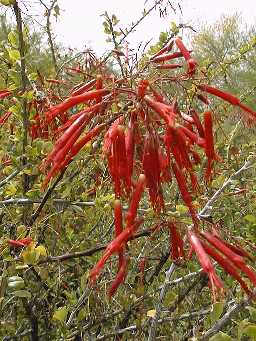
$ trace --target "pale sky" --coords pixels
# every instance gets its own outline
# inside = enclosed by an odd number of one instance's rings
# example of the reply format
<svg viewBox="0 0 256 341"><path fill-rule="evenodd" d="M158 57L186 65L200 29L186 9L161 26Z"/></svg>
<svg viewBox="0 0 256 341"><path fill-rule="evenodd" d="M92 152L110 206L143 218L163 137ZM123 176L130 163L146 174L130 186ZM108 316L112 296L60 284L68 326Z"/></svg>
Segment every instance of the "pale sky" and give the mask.
<svg viewBox="0 0 256 341"><path fill-rule="evenodd" d="M132 22L136 22L141 17L143 9L151 7L155 0L146 0L146 5L144 0L57 0L61 11L57 21L52 17L53 32L55 33L57 41L59 41L66 47L75 48L82 50L85 46L93 48L99 57L104 52L113 48L112 44L106 43L106 36L103 31L103 19L101 16L106 10L110 15L115 14L120 20L120 27L123 29L127 28ZM150 46L157 41L160 32L168 30L171 22L180 23L191 25L198 30L202 24L211 24L220 18L221 15L231 15L236 13L240 14L245 24L256 24L256 0L169 0L177 10L176 14L170 9L167 17L163 19L159 17L159 11L153 11L138 27L128 38L129 47L137 49L140 42L146 42L152 39ZM45 27L45 18L43 15L43 7L39 3L41 0L23 0L19 2L22 4L23 15L30 15ZM182 9L182 15L177 6L178 1ZM44 2L49 4L51 0L43 0ZM162 0L165 4L167 0Z"/></svg>
<svg viewBox="0 0 256 341"><path fill-rule="evenodd" d="M86 44L95 49L98 54L100 54L107 49L111 49L112 45L105 43L106 36L103 32L103 18L99 16L106 11L110 14L116 14L120 21L122 29L126 27L133 21L140 17L144 7L145 0L93 0L89 1L83 0L58 0L61 12L58 22L54 24L54 29L59 40L67 47L75 47L81 49ZM160 19L158 11L153 11L149 17L138 27L137 31L129 36L130 41L133 46L141 41L146 41L152 39L156 41L160 32L168 29L170 22L174 21L177 23L187 23L192 24L195 29L199 28L201 23L214 23L222 14L229 15L236 13L240 13L245 23L252 24L256 24L256 0L179 0L182 7L183 16L178 9L176 16L170 9L168 18ZM146 8L152 5L154 0L147 0ZM177 0L171 2L176 4Z"/></svg>

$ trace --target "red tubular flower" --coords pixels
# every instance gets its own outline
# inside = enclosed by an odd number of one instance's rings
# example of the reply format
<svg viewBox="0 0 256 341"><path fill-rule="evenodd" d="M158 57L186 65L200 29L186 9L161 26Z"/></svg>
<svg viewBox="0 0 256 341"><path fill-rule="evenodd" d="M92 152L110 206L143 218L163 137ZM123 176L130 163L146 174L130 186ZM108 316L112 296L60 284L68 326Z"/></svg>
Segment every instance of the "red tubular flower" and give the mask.
<svg viewBox="0 0 256 341"><path fill-rule="evenodd" d="M230 93L210 86L205 84L198 86L199 89L206 92L216 96L226 101L235 106L238 106L246 112L250 114L255 120L256 116L256 112L247 106L241 103L239 99L237 97Z"/></svg>
<svg viewBox="0 0 256 341"><path fill-rule="evenodd" d="M167 61L173 59L179 58L183 56L184 55L180 52L173 52L175 53L160 55L162 56L158 56L151 60L152 62L157 63Z"/></svg>
<svg viewBox="0 0 256 341"><path fill-rule="evenodd" d="M192 76L192 74L193 76L196 70L196 68L198 64L196 60L192 58L190 58L187 62L187 66L188 72L187 70L188 75Z"/></svg>
<svg viewBox="0 0 256 341"><path fill-rule="evenodd" d="M0 91L0 99L3 99L11 95L11 92L9 90L5 89L1 90Z"/></svg>
<svg viewBox="0 0 256 341"><path fill-rule="evenodd" d="M167 44L155 54L150 58L150 60L154 60L157 57L161 55L166 52L170 51L173 47L174 43L174 41L172 40Z"/></svg>
<svg viewBox="0 0 256 341"><path fill-rule="evenodd" d="M139 81L137 91L137 95L139 99L143 98L145 95L145 93L149 85L149 81L146 79L144 79Z"/></svg>
<svg viewBox="0 0 256 341"><path fill-rule="evenodd" d="M120 125L116 125L111 131L110 140L111 145L110 147L110 151L107 155L110 173L113 180L115 189L115 193L117 198L121 196L123 192L122 189L122 183L125 187L128 194L130 189L131 183L131 179L129 176L129 170L127 166L127 159L125 139L124 127Z"/></svg>
<svg viewBox="0 0 256 341"><path fill-rule="evenodd" d="M192 203L192 199L187 187L185 178L181 171L174 162L173 164L172 162L172 167L178 186L183 200L189 209L194 225L197 226L198 222L198 220L197 215Z"/></svg>
<svg viewBox="0 0 256 341"><path fill-rule="evenodd" d="M161 95L161 94L151 87L152 92L154 97L157 102L165 103L166 101L165 97Z"/></svg>
<svg viewBox="0 0 256 341"><path fill-rule="evenodd" d="M114 239L109 243L103 255L98 262L91 271L90 274L90 278L93 284L93 282L95 282L105 264L112 254L119 252L127 243L133 236L142 222L142 220L140 220L135 222L131 225L127 225L127 227Z"/></svg>
<svg viewBox="0 0 256 341"><path fill-rule="evenodd" d="M126 222L127 226L129 226L133 224L135 220L137 213L137 211L141 197L145 187L146 182L146 178L144 174L140 174L134 191L132 196L128 211L127 210L126 218Z"/></svg>
<svg viewBox="0 0 256 341"><path fill-rule="evenodd" d="M154 210L159 213L160 211L164 209L164 203L161 185L161 181L160 174L161 172L159 158L159 152L158 154L159 147L155 136L149 133L145 138L144 147L143 158L142 162L144 174L145 174L151 203Z"/></svg>
<svg viewBox="0 0 256 341"><path fill-rule="evenodd" d="M180 130L182 130L185 135L191 140L191 142L196 144L200 147L205 148L206 142L205 143L205 138L200 138L202 137L198 136L190 130L187 128L183 126L182 127L181 125Z"/></svg>
<svg viewBox="0 0 256 341"><path fill-rule="evenodd" d="M95 90L84 93L80 95L75 96L71 96L61 103L53 107L46 113L45 114L45 124L49 124L55 117L73 107L74 106L87 101L99 98L99 96L103 96L108 94L111 92L105 89L101 89L99 90Z"/></svg>
<svg viewBox="0 0 256 341"><path fill-rule="evenodd" d="M122 222L122 208L120 200L115 200L114 205L114 217L115 227L116 237L121 233L123 229Z"/></svg>
<svg viewBox="0 0 256 341"><path fill-rule="evenodd" d="M215 302L216 298L216 289L222 289L223 285L221 281L218 276L217 276L213 265L209 257L203 247L199 239L195 233L191 230L189 230L188 233L189 240L192 247L195 252L202 267L204 271L208 276L211 284L211 287L213 295L213 299Z"/></svg>
<svg viewBox="0 0 256 341"><path fill-rule="evenodd" d="M92 80L80 86L75 88L71 93L71 96L77 96L82 94L83 93L88 91L93 88L93 87L96 83L96 79L92 79Z"/></svg>
<svg viewBox="0 0 256 341"><path fill-rule="evenodd" d="M173 111L171 106L154 100L148 96L145 96L144 99L148 106L152 108L155 111L164 119L168 126L169 125L173 125L175 120L176 116Z"/></svg>
<svg viewBox="0 0 256 341"><path fill-rule="evenodd" d="M103 153L107 154L110 152L110 148L112 143L112 140L116 132L116 130L117 126L122 124L124 120L124 118L125 117L121 116L114 121L106 133L104 137L103 152Z"/></svg>
<svg viewBox="0 0 256 341"><path fill-rule="evenodd" d="M182 68L182 65L178 64L165 64L161 65L157 65L156 68L159 69L165 69L163 70L173 69Z"/></svg>
<svg viewBox="0 0 256 341"><path fill-rule="evenodd" d="M213 127L212 115L213 114L209 111L208 111L204 113L204 123L205 143L205 153L208 159L207 164L207 165L205 176L207 182L211 179L212 169L213 160L216 159L216 155L214 149Z"/></svg>
<svg viewBox="0 0 256 341"><path fill-rule="evenodd" d="M105 127L105 123L100 125L96 125L92 130L87 133L75 144L74 143L79 137L81 133L83 127L81 127L72 135L70 139L67 143L56 155L53 159L53 164L42 185L42 187L44 190L50 180L54 177L66 167L71 161L75 156L84 146L87 143L101 132L101 130Z"/></svg>
<svg viewBox="0 0 256 341"><path fill-rule="evenodd" d="M254 285L255 287L256 285L256 273L247 266L243 258L236 253L234 252L220 240L208 232L202 232L202 234L207 241L223 254L237 267L243 272L246 274L246 275Z"/></svg>
<svg viewBox="0 0 256 341"><path fill-rule="evenodd" d="M182 55L185 59L187 61L191 58L190 51L187 50L187 49L180 38L176 38L175 41L175 43L178 48L182 54Z"/></svg>
<svg viewBox="0 0 256 341"><path fill-rule="evenodd" d="M125 138L126 153L127 163L127 170L128 184L130 188L132 181L133 168L134 162L135 142L135 137L136 121L136 117L132 112L131 117L129 123L128 129Z"/></svg>
<svg viewBox="0 0 256 341"><path fill-rule="evenodd" d="M240 100L235 96L228 92L223 91L219 89L215 88L205 84L201 85L199 85L198 88L203 91L209 93L218 97L226 101L235 106L240 104Z"/></svg>
<svg viewBox="0 0 256 341"><path fill-rule="evenodd" d="M97 75L95 86L96 90L99 90L103 88L103 79L101 75ZM96 98L96 103L100 103L102 99L103 95L104 96L103 94L99 94Z"/></svg>
<svg viewBox="0 0 256 341"><path fill-rule="evenodd" d="M204 138L205 136L204 128L203 127L198 114L195 110L191 110L191 114L193 119L194 126L195 125L200 136L200 137Z"/></svg>
<svg viewBox="0 0 256 341"><path fill-rule="evenodd" d="M53 149L42 164L41 168L45 168L49 163L51 163L56 156L59 151L64 148L66 150L64 156L66 156L67 151L71 148L71 144L67 149L67 144L70 139L71 143L72 143L71 136L76 136L75 133L78 132L78 134L77 138L78 138L81 132L81 128L87 123L88 119L87 113L84 113L78 117L67 129L64 133L56 142ZM74 144L76 140L74 140L73 143Z"/></svg>
<svg viewBox="0 0 256 341"><path fill-rule="evenodd" d="M198 99L204 103L204 104L209 105L210 103L209 99L205 96L202 95L202 94L198 94L196 95Z"/></svg>
<svg viewBox="0 0 256 341"><path fill-rule="evenodd" d="M95 137L105 128L106 124L103 123L103 124L96 125L96 126L83 136L82 136L78 142L71 147L70 152L67 157L65 163L65 167L71 161L84 146Z"/></svg>
<svg viewBox="0 0 256 341"><path fill-rule="evenodd" d="M121 248L118 253L119 253L119 259L118 272L115 279L112 283L108 291L109 298L110 297L112 297L118 288L119 286L124 280L126 276L127 272L127 262L126 258L124 254L124 248ZM114 208L115 228L115 237L118 237L123 230L122 223L122 209L120 200L115 200L114 204Z"/></svg>
<svg viewBox="0 0 256 341"><path fill-rule="evenodd" d="M119 263L119 269L114 281L112 283L109 289L108 290L108 296L111 298L116 292L118 288L124 281L127 275L127 261L125 256L122 256L121 263L120 265Z"/></svg>
<svg viewBox="0 0 256 341"><path fill-rule="evenodd" d="M9 245L13 246L14 247L23 247L28 245L32 242L32 238L30 237L27 238L15 240L10 239L7 241Z"/></svg>
<svg viewBox="0 0 256 341"><path fill-rule="evenodd" d="M245 105L241 103L239 103L238 106L246 112L250 114L255 118L256 116L256 112L252 110L252 109Z"/></svg>
<svg viewBox="0 0 256 341"><path fill-rule="evenodd" d="M189 75L193 75L194 74L196 69L197 63L195 59L191 58L190 51L188 50L187 49L180 38L176 38L175 41L176 45L180 51L187 62L188 72Z"/></svg>
<svg viewBox="0 0 256 341"><path fill-rule="evenodd" d="M0 126L2 126L5 122L6 124L6 122L8 119L12 114L12 112L7 112L1 117L0 118Z"/></svg>
<svg viewBox="0 0 256 341"><path fill-rule="evenodd" d="M119 252L119 260L118 273L115 280L111 286L110 291L113 294L117 288L120 283L124 280L126 273L126 261L124 253L124 248L121 248ZM122 208L120 200L115 200L114 205L114 212L115 232L115 237L119 237L117 236L123 231L122 214Z"/></svg>
<svg viewBox="0 0 256 341"><path fill-rule="evenodd" d="M168 127L167 133L169 136L168 143L170 147L168 145L168 148L174 156L175 160L179 167L181 169L185 168L188 172L193 172L193 167L189 157L189 148L187 145L186 140L186 136L180 128L181 127L178 128Z"/></svg>
<svg viewBox="0 0 256 341"><path fill-rule="evenodd" d="M178 232L176 227L174 223L171 222L167 224L170 231L170 243L171 257L173 261L177 261L181 258L184 258L184 244L182 239L179 233Z"/></svg>
<svg viewBox="0 0 256 341"><path fill-rule="evenodd" d="M200 241L203 247L207 254L211 256L214 260L218 262L219 265L229 274L236 280L240 283L241 286L245 291L249 296L251 293L251 292L248 287L239 274L237 270L229 260L229 259L223 257L217 252L206 244L204 241Z"/></svg>
<svg viewBox="0 0 256 341"><path fill-rule="evenodd" d="M255 261L255 257L254 257L240 246L238 245L233 245L225 241L222 241L224 244L234 252L240 256L244 257L253 261ZM219 236L216 236L216 238L220 239Z"/></svg>
<svg viewBox="0 0 256 341"><path fill-rule="evenodd" d="M57 153L53 156L52 161L53 159L53 164L58 164L62 162L66 157L68 153L72 147L79 138L82 132L82 131L86 124L86 122L84 122L80 125L79 125L69 137L66 141L65 145L61 148L59 148L57 149Z"/></svg>
<svg viewBox="0 0 256 341"><path fill-rule="evenodd" d="M161 148L162 147L159 147L158 154L160 170L161 170L161 176L160 178L161 182L170 182L172 178L171 176L170 167L170 157L164 154Z"/></svg>

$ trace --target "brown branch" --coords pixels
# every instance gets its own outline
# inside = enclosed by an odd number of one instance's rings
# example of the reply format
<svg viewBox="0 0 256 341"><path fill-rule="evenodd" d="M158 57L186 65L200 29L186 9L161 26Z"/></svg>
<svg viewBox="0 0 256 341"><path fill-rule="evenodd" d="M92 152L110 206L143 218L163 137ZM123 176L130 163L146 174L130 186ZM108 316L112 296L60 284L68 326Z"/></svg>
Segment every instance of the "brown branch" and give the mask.
<svg viewBox="0 0 256 341"><path fill-rule="evenodd" d="M22 92L25 93L28 80L26 75L25 52L25 44L23 36L23 27L21 13L17 0L14 1L13 7L15 15L18 34L19 44L20 61L21 73L21 84ZM28 127L29 123L27 107L27 101L24 97L22 103L23 108L22 113L23 128L22 151L22 161L23 165L26 165L27 161L26 155L25 155L28 142ZM23 179L23 194L25 194L29 188L29 176L26 174L24 174Z"/></svg>
<svg viewBox="0 0 256 341"><path fill-rule="evenodd" d="M68 253L62 255L56 256L50 256L43 260L39 261L37 265L48 263L57 262L62 262L70 259L82 257L88 257L94 255L94 254L103 250L108 246L107 242L106 244L102 244L84 251ZM151 232L151 229L147 229L140 232L139 232L133 236L130 240L132 240L140 238L145 236L149 236Z"/></svg>
<svg viewBox="0 0 256 341"><path fill-rule="evenodd" d="M112 21L107 13L106 12L105 16L109 25L109 26L111 33L112 39L114 46L115 49L118 50L118 46L119 46L117 42L116 38ZM122 63L120 56L117 54L116 56L121 72L123 79L125 76L125 74Z"/></svg>
<svg viewBox="0 0 256 341"><path fill-rule="evenodd" d="M33 224L39 216L41 212L47 201L50 197L55 188L61 180L63 177L66 170L66 167L60 174L54 182L52 186L48 189L43 198L39 206L36 210L32 215L30 221L30 226L34 225Z"/></svg>
<svg viewBox="0 0 256 341"><path fill-rule="evenodd" d="M48 38L48 40L52 57L53 64L54 66L55 74L57 74L57 64L55 52L54 46L51 29L51 23L50 19L52 11L57 1L58 0L53 0L51 6L49 7L47 7L45 3L41 0L40 1L40 3L45 7L46 11L46 30Z"/></svg>

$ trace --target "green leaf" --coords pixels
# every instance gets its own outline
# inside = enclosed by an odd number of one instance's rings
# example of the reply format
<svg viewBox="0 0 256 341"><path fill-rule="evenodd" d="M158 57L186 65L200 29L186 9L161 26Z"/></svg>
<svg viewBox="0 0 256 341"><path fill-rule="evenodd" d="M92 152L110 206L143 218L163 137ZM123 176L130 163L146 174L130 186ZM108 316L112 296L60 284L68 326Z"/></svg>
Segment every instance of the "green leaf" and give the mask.
<svg viewBox="0 0 256 341"><path fill-rule="evenodd" d="M188 207L187 207L183 205L176 205L176 211L180 213L180 214L184 214L188 212Z"/></svg>
<svg viewBox="0 0 256 341"><path fill-rule="evenodd" d="M13 196L17 191L17 187L13 184L15 183L10 183L6 186L5 193L7 196Z"/></svg>
<svg viewBox="0 0 256 341"><path fill-rule="evenodd" d="M54 8L54 16L56 17L60 15L60 9L59 5L55 5Z"/></svg>
<svg viewBox="0 0 256 341"><path fill-rule="evenodd" d="M242 332L243 335L247 335L249 337L253 339L251 340L256 340L256 324L250 324L244 328Z"/></svg>
<svg viewBox="0 0 256 341"><path fill-rule="evenodd" d="M17 36L12 30L8 35L8 39L11 44L15 47L18 46L18 41Z"/></svg>
<svg viewBox="0 0 256 341"><path fill-rule="evenodd" d="M40 256L43 257L47 257L47 252L46 248L42 245L40 245L36 247L35 250L39 256L40 258Z"/></svg>
<svg viewBox="0 0 256 341"><path fill-rule="evenodd" d="M171 22L170 24L170 28L173 33L176 34L179 32L179 29L176 23L175 22Z"/></svg>
<svg viewBox="0 0 256 341"><path fill-rule="evenodd" d="M228 335L226 333L220 332L218 333L209 339L209 341L232 341L232 338Z"/></svg>
<svg viewBox="0 0 256 341"><path fill-rule="evenodd" d="M63 307L62 307L58 309L54 312L53 318L54 320L64 322L66 320L68 312L68 308L65 306Z"/></svg>
<svg viewBox="0 0 256 341"><path fill-rule="evenodd" d="M17 297L25 298L29 298L30 300L31 296L31 293L29 291L25 290L18 290L11 293L13 294L13 295Z"/></svg>
<svg viewBox="0 0 256 341"><path fill-rule="evenodd" d="M27 249L23 251L21 255L25 264L35 264L38 260L40 256L40 253L36 251L35 246L31 244L33 244L32 242L27 248Z"/></svg>
<svg viewBox="0 0 256 341"><path fill-rule="evenodd" d="M0 0L0 4L7 6L10 6L14 4L15 0Z"/></svg>
<svg viewBox="0 0 256 341"><path fill-rule="evenodd" d="M213 309L211 313L210 312L210 316L211 322L212 324L218 320L222 313L224 308L224 302L217 302L213 305Z"/></svg>
<svg viewBox="0 0 256 341"><path fill-rule="evenodd" d="M86 309L81 309L78 314L77 316L77 320L79 321L83 321L86 317Z"/></svg>
<svg viewBox="0 0 256 341"><path fill-rule="evenodd" d="M251 320L256 322L256 308L249 306L247 308L249 312Z"/></svg>
<svg viewBox="0 0 256 341"><path fill-rule="evenodd" d="M20 52L18 50L14 49L8 49L9 56L12 61L15 62L19 60L20 60Z"/></svg>
<svg viewBox="0 0 256 341"><path fill-rule="evenodd" d="M244 219L249 222L254 224L255 222L256 224L256 216L249 214L245 216Z"/></svg>

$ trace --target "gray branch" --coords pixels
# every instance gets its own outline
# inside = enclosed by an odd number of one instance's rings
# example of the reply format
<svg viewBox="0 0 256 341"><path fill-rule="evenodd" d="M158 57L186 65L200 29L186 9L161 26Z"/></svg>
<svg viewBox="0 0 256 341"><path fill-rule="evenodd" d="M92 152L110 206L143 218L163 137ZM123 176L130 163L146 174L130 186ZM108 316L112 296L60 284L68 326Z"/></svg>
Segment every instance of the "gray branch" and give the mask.
<svg viewBox="0 0 256 341"><path fill-rule="evenodd" d="M253 298L255 298L256 293L256 289L254 289L253 294L252 296L248 297L245 298L238 303L234 304L224 315L221 319L220 319L207 331L205 333L200 339L200 341L205 341L209 340L210 337L217 333L230 322L231 318L236 314L243 310L246 306L250 304Z"/></svg>
<svg viewBox="0 0 256 341"><path fill-rule="evenodd" d="M254 159L248 159L241 168L229 177L223 184L214 194L209 200L204 207L200 212L198 215L199 218L205 218L209 217L209 212L213 209L213 205L215 202L224 191L236 178L240 176L241 173L251 168L252 168L252 166L255 161Z"/></svg>
<svg viewBox="0 0 256 341"><path fill-rule="evenodd" d="M157 324L161 313L162 307L162 303L164 299L167 289L169 285L170 279L175 269L175 265L173 262L170 267L166 273L165 280L164 284L160 292L160 295L158 303L156 307L156 311L155 315L152 319L151 328L150 326L148 341L154 341L157 327Z"/></svg>

